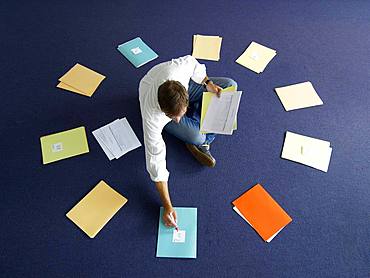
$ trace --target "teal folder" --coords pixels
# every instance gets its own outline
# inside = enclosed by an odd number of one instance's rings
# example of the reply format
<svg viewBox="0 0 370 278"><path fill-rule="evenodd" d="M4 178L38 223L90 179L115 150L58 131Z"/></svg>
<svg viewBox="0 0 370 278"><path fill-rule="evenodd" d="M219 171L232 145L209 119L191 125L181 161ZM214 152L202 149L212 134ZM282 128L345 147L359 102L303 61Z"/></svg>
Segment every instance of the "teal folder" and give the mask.
<svg viewBox="0 0 370 278"><path fill-rule="evenodd" d="M146 44L144 43L140 37L138 37L134 39L124 43L118 46L118 51L122 54L137 68L157 58L159 56Z"/></svg>
<svg viewBox="0 0 370 278"><path fill-rule="evenodd" d="M177 214L178 223L177 223L180 231L185 231L185 242L173 242L173 234L175 229L166 227L163 223L162 219L163 211L163 207L160 208L159 226L158 233L157 250L156 257L179 258L196 258L197 246L197 208L192 208L178 207L174 208Z"/></svg>

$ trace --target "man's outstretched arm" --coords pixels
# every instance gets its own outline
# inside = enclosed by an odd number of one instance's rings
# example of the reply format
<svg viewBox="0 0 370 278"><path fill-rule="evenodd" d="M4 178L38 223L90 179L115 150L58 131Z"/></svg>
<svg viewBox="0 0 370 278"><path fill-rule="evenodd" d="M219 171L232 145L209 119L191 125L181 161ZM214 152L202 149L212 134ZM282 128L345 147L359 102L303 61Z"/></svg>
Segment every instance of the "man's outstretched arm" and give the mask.
<svg viewBox="0 0 370 278"><path fill-rule="evenodd" d="M168 189L168 183L164 181L157 181L159 182L155 182L157 190L158 190L164 209L163 217L163 221L167 227L175 227L174 223L171 220L171 213L173 217L175 222L177 221L177 218L175 210L173 209Z"/></svg>

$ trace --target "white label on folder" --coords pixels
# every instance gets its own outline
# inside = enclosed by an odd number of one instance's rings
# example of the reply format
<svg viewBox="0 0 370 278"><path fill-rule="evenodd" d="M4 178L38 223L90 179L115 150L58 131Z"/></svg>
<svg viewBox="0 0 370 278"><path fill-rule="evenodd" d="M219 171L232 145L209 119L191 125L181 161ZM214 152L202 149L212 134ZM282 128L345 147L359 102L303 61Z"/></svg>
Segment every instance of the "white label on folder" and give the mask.
<svg viewBox="0 0 370 278"><path fill-rule="evenodd" d="M259 58L259 56L257 52L253 52L250 57L254 60L257 61Z"/></svg>
<svg viewBox="0 0 370 278"><path fill-rule="evenodd" d="M136 48L131 49L131 52L135 55L142 53L142 49L141 51L140 47L136 47Z"/></svg>
<svg viewBox="0 0 370 278"><path fill-rule="evenodd" d="M59 152L63 150L63 145L60 141L59 143L56 143L52 145L52 152Z"/></svg>
<svg viewBox="0 0 370 278"><path fill-rule="evenodd" d="M181 230L177 231L175 228L173 231L173 237L172 242L175 243L185 243L186 232L185 230Z"/></svg>

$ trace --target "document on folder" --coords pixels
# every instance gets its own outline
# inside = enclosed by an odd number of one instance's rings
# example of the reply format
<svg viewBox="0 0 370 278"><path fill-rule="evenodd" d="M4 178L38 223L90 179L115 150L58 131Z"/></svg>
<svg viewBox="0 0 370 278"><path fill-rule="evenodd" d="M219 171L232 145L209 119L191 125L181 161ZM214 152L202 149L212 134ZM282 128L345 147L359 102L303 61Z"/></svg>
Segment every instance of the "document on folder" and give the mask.
<svg viewBox="0 0 370 278"><path fill-rule="evenodd" d="M236 92L223 92L220 97L212 97L209 104L208 109L204 118L203 123L201 126L201 132L222 134L231 135L234 129L234 124L236 119L242 92L238 91Z"/></svg>
<svg viewBox="0 0 370 278"><path fill-rule="evenodd" d="M253 41L243 53L235 62L257 73L259 73L263 72L266 67L271 60L276 56L276 50L268 48L269 47L264 46Z"/></svg>
<svg viewBox="0 0 370 278"><path fill-rule="evenodd" d="M89 149L86 134L85 127L79 127L65 131L64 131L41 137L40 140L41 145L42 155L43 164L47 164L53 162L63 159L68 158L89 152Z"/></svg>
<svg viewBox="0 0 370 278"><path fill-rule="evenodd" d="M201 113L200 126L202 126L210 102L213 97L217 97L216 96L214 93L210 92L205 92L203 93L202 102ZM225 88L220 92L236 92L237 90L236 86L231 86L229 87ZM236 130L237 128L237 118L236 118L233 126L233 130ZM207 132L202 132L201 130L201 133L205 133Z"/></svg>
<svg viewBox="0 0 370 278"><path fill-rule="evenodd" d="M162 219L164 211L163 207L160 208L159 224L158 233L157 248L156 257L177 258L191 258L195 259L197 256L197 208L181 207L177 207L173 208L176 210L178 220L177 224L179 228L179 231L173 228L166 227L163 222Z"/></svg>

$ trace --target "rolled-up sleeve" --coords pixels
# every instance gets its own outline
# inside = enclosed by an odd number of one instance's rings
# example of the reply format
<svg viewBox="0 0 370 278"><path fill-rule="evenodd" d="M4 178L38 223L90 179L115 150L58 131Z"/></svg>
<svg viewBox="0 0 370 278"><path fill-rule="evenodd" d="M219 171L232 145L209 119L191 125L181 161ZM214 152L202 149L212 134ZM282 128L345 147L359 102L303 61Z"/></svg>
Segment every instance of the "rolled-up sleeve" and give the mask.
<svg viewBox="0 0 370 278"><path fill-rule="evenodd" d="M193 74L191 77L191 79L195 82L199 84L201 84L204 79L205 78L207 74L206 73L206 68L204 64L200 64L194 57L190 56L194 61L194 69Z"/></svg>
<svg viewBox="0 0 370 278"><path fill-rule="evenodd" d="M176 74L182 74L185 78L187 75L189 79L189 76L193 81L199 84L201 84L204 79L207 75L206 72L206 68L204 64L200 64L193 56L189 55L175 59L171 61L173 62L179 66L179 70L181 70Z"/></svg>
<svg viewBox="0 0 370 278"><path fill-rule="evenodd" d="M169 173L166 167L166 146L161 133L163 128L158 126L152 121L147 119L143 119L143 125L144 139L146 162L146 168L150 176L152 181L156 182L161 181L168 181Z"/></svg>

